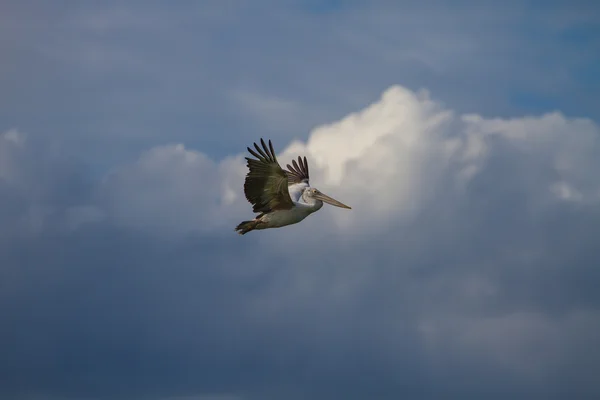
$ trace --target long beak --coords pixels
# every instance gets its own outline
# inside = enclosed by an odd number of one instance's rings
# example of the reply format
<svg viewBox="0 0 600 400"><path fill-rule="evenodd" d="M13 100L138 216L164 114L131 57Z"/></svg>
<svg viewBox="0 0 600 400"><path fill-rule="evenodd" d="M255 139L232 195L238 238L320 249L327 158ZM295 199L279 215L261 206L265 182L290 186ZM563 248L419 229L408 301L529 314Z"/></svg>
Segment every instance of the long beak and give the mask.
<svg viewBox="0 0 600 400"><path fill-rule="evenodd" d="M318 193L314 195L314 198L321 200L331 205L332 205L343 208L350 209L352 208L348 206L324 194L320 192L318 192Z"/></svg>

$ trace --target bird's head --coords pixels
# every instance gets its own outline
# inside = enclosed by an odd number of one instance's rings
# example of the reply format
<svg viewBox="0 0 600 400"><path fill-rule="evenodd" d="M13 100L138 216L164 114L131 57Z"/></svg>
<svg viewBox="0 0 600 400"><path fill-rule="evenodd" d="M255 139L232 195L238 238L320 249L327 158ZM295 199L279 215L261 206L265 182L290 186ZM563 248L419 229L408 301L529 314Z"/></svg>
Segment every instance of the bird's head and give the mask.
<svg viewBox="0 0 600 400"><path fill-rule="evenodd" d="M324 202L342 208L350 209L352 208L326 195L317 189L310 187L304 191L303 196L307 202L315 201L316 200Z"/></svg>

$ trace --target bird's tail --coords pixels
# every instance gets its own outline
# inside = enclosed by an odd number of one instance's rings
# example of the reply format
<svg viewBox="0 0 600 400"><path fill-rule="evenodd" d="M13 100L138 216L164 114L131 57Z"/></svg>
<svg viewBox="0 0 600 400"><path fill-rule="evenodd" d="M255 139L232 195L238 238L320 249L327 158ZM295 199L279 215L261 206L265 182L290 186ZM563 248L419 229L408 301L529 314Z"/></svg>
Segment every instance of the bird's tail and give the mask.
<svg viewBox="0 0 600 400"><path fill-rule="evenodd" d="M256 229L258 222L257 220L254 220L250 221L244 221L239 224L235 229L239 234L243 235L252 230Z"/></svg>

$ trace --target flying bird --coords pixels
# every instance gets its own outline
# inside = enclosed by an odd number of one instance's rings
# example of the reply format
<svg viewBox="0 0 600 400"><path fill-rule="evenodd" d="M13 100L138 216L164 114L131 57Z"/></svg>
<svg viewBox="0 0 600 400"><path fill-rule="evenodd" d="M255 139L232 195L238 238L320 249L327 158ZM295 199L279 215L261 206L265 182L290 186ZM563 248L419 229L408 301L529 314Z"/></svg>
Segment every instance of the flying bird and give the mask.
<svg viewBox="0 0 600 400"><path fill-rule="evenodd" d="M246 198L253 206L253 212L258 214L253 220L241 222L235 229L239 234L243 235L250 231L258 229L278 228L300 222L323 206L323 202L342 208L350 209L352 208L324 194L309 184L309 171L306 157L292 161L292 166L287 163L287 171L281 168L277 159L270 139L267 146L261 137L262 149L254 142L255 151L248 147L247 149L256 159L245 157L249 171L246 176L244 186L244 191Z"/></svg>

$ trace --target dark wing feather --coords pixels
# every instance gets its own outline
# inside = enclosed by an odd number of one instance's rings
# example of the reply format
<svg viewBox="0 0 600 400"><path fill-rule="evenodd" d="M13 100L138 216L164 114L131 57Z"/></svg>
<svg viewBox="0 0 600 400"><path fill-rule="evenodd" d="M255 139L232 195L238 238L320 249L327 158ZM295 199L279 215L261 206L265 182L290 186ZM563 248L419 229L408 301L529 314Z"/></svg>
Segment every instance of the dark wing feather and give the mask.
<svg viewBox="0 0 600 400"><path fill-rule="evenodd" d="M292 162L293 166L287 164L289 184L301 183L302 182L309 183L309 172L308 165L306 157L302 159L299 155L298 160L298 164L294 159Z"/></svg>
<svg viewBox="0 0 600 400"><path fill-rule="evenodd" d="M290 209L294 206L288 191L288 178L287 174L278 164L272 144L270 139L267 146L261 137L262 149L254 142L255 151L248 147L248 151L257 159L246 158L249 171L246 176L244 186L244 190L246 198L253 206L253 212L267 213L274 210Z"/></svg>

